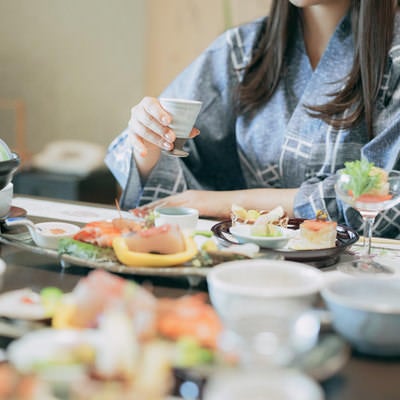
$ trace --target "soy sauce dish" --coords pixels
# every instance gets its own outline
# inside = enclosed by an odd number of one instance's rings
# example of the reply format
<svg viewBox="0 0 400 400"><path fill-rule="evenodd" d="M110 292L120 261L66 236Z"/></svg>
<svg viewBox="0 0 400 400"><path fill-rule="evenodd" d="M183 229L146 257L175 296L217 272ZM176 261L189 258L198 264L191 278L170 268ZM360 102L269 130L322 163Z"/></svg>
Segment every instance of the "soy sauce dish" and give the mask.
<svg viewBox="0 0 400 400"><path fill-rule="evenodd" d="M26 218L8 218L5 222L7 228L19 225L25 225L28 229L36 246L52 249L57 249L59 240L63 238L72 237L80 230L79 226L74 224L56 221L44 222L35 224L30 220Z"/></svg>
<svg viewBox="0 0 400 400"><path fill-rule="evenodd" d="M38 246L47 248L58 249L58 243L61 238L71 237L80 230L79 226L73 224L60 222L43 222L43 223L34 224L36 229L34 235L32 235L34 241Z"/></svg>

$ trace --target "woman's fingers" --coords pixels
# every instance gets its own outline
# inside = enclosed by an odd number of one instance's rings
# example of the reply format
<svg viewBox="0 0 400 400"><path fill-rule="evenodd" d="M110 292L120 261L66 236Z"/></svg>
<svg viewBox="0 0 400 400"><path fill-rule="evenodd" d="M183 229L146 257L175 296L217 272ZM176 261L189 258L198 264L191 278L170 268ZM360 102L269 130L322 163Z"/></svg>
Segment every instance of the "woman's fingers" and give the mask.
<svg viewBox="0 0 400 400"><path fill-rule="evenodd" d="M168 112L165 111L162 107L158 99L150 97L145 97L140 103L145 111L162 125L166 127L171 123L172 119Z"/></svg>
<svg viewBox="0 0 400 400"><path fill-rule="evenodd" d="M168 126L171 122L172 118L170 114L163 109L158 99L150 97L144 97L142 101L131 109L131 117L128 124L129 131L132 133L132 144L136 152L140 154L142 157L146 156L151 148L149 144L168 151L172 150L174 146L174 142L176 138L175 134ZM200 132L197 128L193 128L189 137L192 138L196 137Z"/></svg>
<svg viewBox="0 0 400 400"><path fill-rule="evenodd" d="M159 128L151 123L150 124L149 119L144 119L144 123L142 117L139 116L131 119L129 123L129 129L134 135L138 136L147 142L155 145L159 147L167 150L171 150L173 146L173 141L170 140L171 136L169 128ZM162 129L166 129L168 131L163 133Z"/></svg>
<svg viewBox="0 0 400 400"><path fill-rule="evenodd" d="M131 109L131 117L128 124L129 129L136 138L132 141L138 145L140 149L137 150L142 154L147 153L146 142L150 143L164 149L169 150L173 149L173 141L175 140L175 136L171 129L167 126L171 119L170 115L162 108L157 99L148 97L145 97L140 103Z"/></svg>
<svg viewBox="0 0 400 400"><path fill-rule="evenodd" d="M200 130L194 127L193 129L192 127L192 130L189 136L189 138L193 139L194 138L200 134Z"/></svg>

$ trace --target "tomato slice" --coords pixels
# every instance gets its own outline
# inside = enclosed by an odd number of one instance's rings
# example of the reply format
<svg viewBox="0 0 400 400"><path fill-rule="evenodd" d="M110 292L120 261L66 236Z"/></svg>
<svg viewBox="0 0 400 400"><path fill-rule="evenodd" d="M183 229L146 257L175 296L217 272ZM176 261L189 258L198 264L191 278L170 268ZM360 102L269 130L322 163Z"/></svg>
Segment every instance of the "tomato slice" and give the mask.
<svg viewBox="0 0 400 400"><path fill-rule="evenodd" d="M358 201L366 203L374 203L386 201L392 199L393 196L390 194L383 195L373 194L362 194L357 198L357 202Z"/></svg>

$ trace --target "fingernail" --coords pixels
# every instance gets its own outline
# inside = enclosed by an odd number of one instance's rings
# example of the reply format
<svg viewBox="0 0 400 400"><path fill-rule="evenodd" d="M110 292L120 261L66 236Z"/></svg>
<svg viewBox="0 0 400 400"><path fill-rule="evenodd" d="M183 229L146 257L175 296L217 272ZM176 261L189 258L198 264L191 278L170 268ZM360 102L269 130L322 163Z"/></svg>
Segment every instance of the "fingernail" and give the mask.
<svg viewBox="0 0 400 400"><path fill-rule="evenodd" d="M168 117L164 116L162 116L161 121L164 125L168 125L169 123L170 122Z"/></svg>
<svg viewBox="0 0 400 400"><path fill-rule="evenodd" d="M164 135L164 137L168 142L172 142L173 140L172 134L171 136L168 132L167 134Z"/></svg>
<svg viewBox="0 0 400 400"><path fill-rule="evenodd" d="M163 148L167 150L170 150L172 146L171 145L169 142L163 142L162 145Z"/></svg>

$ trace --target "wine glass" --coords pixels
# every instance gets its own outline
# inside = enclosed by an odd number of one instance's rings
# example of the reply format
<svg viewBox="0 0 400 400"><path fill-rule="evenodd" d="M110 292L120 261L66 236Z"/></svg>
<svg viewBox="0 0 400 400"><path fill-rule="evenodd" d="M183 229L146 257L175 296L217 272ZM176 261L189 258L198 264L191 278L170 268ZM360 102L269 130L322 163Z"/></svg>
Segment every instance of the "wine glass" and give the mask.
<svg viewBox="0 0 400 400"><path fill-rule="evenodd" d="M360 214L364 222L364 248L361 256L357 259L339 264L337 268L343 272L353 274L378 273L394 273L391 269L381 264L374 260L371 252L372 230L377 214L382 211L393 207L400 202L400 171L392 170L387 172L388 176L386 186L388 190L386 195L363 194L355 197L352 189L357 184L354 177L346 173L344 169L337 172L337 179L335 189L337 196L345 203L357 210Z"/></svg>

